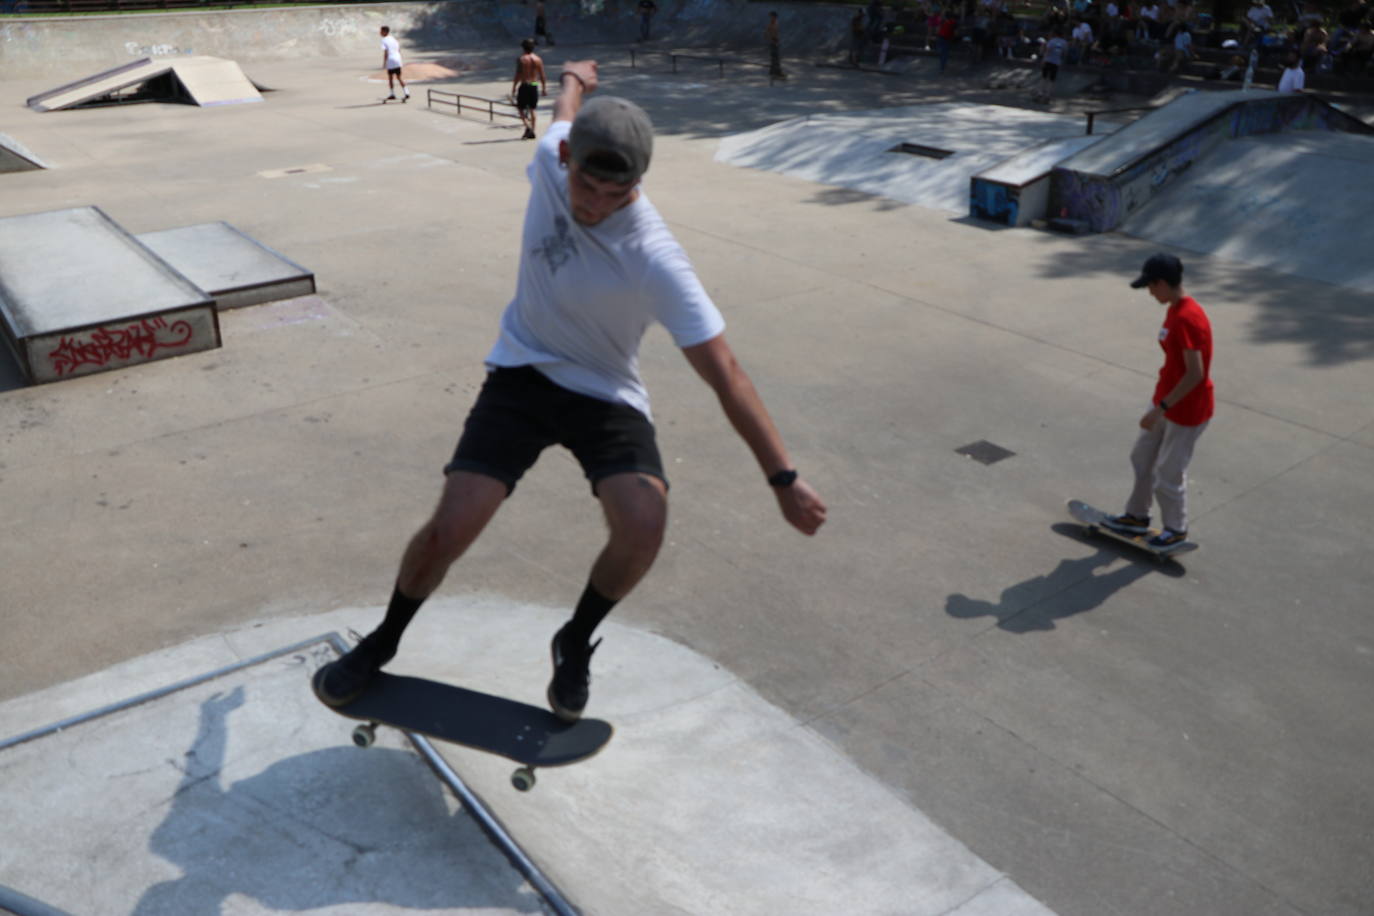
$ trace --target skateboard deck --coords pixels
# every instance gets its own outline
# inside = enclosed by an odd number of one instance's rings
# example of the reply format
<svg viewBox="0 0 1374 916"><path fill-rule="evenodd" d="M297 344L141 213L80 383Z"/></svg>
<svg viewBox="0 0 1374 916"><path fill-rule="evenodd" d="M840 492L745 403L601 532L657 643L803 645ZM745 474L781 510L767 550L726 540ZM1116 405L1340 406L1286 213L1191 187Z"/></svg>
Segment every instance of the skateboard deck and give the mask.
<svg viewBox="0 0 1374 916"><path fill-rule="evenodd" d="M574 723L565 723L548 710L524 703L426 679L380 673L364 695L343 706L328 708L341 715L365 722L354 729L353 743L366 748L374 742L376 727L381 724L510 758L523 766L512 774L512 784L523 792L534 786L534 769L580 762L598 753L612 737L614 727L600 719L582 719ZM321 672L317 671L311 685L315 687Z"/></svg>
<svg viewBox="0 0 1374 916"><path fill-rule="evenodd" d="M1108 514L1080 500L1068 500L1067 509L1071 517L1083 524L1088 533L1093 534L1099 533L1116 540L1126 543L1152 554L1156 559L1162 561L1176 555L1189 552L1198 549L1198 544L1186 540L1170 547L1158 548L1149 545L1148 539L1158 534L1159 529L1151 529L1144 535L1133 535L1115 530L1105 524Z"/></svg>

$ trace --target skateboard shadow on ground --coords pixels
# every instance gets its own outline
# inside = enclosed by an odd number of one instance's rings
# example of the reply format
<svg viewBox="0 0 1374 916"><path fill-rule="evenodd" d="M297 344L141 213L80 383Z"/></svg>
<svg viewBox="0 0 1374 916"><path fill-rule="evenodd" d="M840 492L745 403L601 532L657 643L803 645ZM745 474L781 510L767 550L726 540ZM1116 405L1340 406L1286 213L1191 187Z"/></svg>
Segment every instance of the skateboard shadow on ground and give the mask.
<svg viewBox="0 0 1374 916"><path fill-rule="evenodd" d="M1085 535L1080 525L1058 522L1051 528L1055 533L1097 548L1095 554L1084 558L1063 560L1048 574L1028 579L1004 589L996 603L953 593L947 598L946 611L952 617L967 619L988 616L996 619L998 627L1013 634L1053 630L1056 621L1093 610L1118 591L1151 574L1160 573L1178 578L1185 573L1177 564L1158 565L1148 556L1125 545L1118 550L1115 545L1092 539ZM1108 566L1120 558L1133 561L1118 569L1099 574L1097 570Z"/></svg>
<svg viewBox="0 0 1374 916"><path fill-rule="evenodd" d="M414 753L378 747L363 751L350 745L313 751L274 762L259 773L228 786L221 784L230 713L244 705L244 689L240 687L202 703L198 735L181 761L171 761L183 774L167 815L151 836L150 850L182 871L182 877L150 886L132 912L137 916L216 916L232 895L247 897L272 910L302 911L340 905L385 904L404 909L500 909L541 914L538 898L462 809L450 814L440 783ZM272 749L270 739L253 745L248 734L250 752Z"/></svg>

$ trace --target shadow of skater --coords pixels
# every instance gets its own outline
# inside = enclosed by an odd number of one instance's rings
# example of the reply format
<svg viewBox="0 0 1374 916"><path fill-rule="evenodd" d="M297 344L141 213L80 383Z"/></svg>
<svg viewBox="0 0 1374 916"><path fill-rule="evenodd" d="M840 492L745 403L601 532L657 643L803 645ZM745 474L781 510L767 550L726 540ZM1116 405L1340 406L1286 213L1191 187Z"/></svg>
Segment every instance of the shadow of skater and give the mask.
<svg viewBox="0 0 1374 916"><path fill-rule="evenodd" d="M1120 551L1100 547L1091 557L1062 561L1047 575L1033 577L1004 589L997 603L971 598L962 594L954 594L947 597L946 612L951 616L962 619L990 616L996 618L998 627L1012 633L1055 630L1055 621L1093 610L1113 594L1156 570L1142 563L1129 563L1119 569L1099 575L1095 571L1121 558ZM1076 532L1071 534L1055 525L1056 532L1078 539ZM1077 526L1061 526L1067 530Z"/></svg>
<svg viewBox="0 0 1374 916"><path fill-rule="evenodd" d="M273 910L309 910L333 905L375 902L416 909L498 908L543 913L535 895L462 809L450 815L441 784L415 755L394 749L341 747L314 751L275 762L257 774L225 787L220 783L229 737L228 715L244 705L243 686L215 696L201 705L198 733L182 764L168 760L183 773L168 814L151 836L150 850L183 870L182 877L149 887L133 912L137 916L217 916L231 895L246 896ZM252 750L270 749L281 736L270 731L276 721L259 719Z"/></svg>

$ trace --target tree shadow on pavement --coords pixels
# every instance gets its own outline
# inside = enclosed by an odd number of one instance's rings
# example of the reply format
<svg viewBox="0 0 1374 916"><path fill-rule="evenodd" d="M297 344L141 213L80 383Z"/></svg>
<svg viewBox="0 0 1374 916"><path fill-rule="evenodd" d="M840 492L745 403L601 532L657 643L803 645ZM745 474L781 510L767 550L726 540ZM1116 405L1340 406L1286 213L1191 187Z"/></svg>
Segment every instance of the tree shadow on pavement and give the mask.
<svg viewBox="0 0 1374 916"><path fill-rule="evenodd" d="M1254 344L1295 343L1304 346L1309 367L1325 368L1374 359L1374 307L1369 294L1357 289L1319 282L1270 270L1177 250L1185 266L1185 287L1209 289L1206 298L1199 297L1205 308L1227 306L1250 307L1249 338ZM1125 285L1138 274L1142 260L1152 250L1171 248L1120 234L1091 237L1076 250L1069 250L1055 238L1047 235L1044 242L1054 244L1039 266L1040 276L1055 279L1080 279L1090 277L1111 277L1121 280L1123 295L1131 292Z"/></svg>

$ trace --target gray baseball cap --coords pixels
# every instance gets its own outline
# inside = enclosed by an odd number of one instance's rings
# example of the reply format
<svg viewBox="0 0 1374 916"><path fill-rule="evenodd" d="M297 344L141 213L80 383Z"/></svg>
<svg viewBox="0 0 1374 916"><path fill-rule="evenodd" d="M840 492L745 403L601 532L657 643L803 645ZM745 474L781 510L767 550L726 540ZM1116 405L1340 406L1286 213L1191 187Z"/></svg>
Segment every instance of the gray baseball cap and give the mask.
<svg viewBox="0 0 1374 916"><path fill-rule="evenodd" d="M599 179L625 184L637 181L648 169L652 153L653 127L648 115L637 105L623 98L612 96L596 96L584 103L573 121L568 140L571 159L584 171Z"/></svg>

